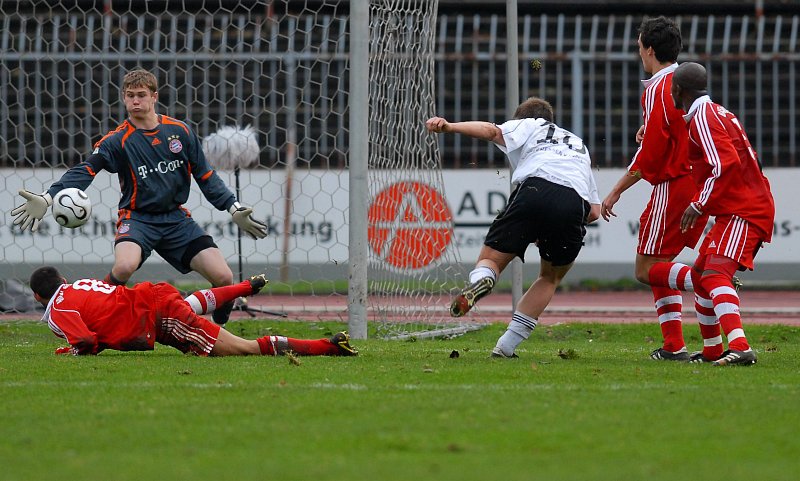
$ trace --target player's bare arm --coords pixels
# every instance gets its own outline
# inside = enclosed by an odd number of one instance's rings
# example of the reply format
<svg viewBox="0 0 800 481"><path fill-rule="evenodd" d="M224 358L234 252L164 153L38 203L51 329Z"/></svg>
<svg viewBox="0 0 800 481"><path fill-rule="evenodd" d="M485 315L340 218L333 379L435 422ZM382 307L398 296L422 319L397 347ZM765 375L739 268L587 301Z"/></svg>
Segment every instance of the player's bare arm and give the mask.
<svg viewBox="0 0 800 481"><path fill-rule="evenodd" d="M591 224L600 218L601 208L601 204L591 204L591 208L589 213L586 219L587 224Z"/></svg>
<svg viewBox="0 0 800 481"><path fill-rule="evenodd" d="M476 121L458 122L452 123L441 117L434 117L426 120L426 126L428 131L436 133L457 133L467 135L471 137L491 142L500 145L505 145L502 132L498 126L492 123L481 121Z"/></svg>
<svg viewBox="0 0 800 481"><path fill-rule="evenodd" d="M682 216L680 226L681 224L681 231L684 232L691 229L695 226L697 219L703 214L694 202L687 207Z"/></svg>
<svg viewBox="0 0 800 481"><path fill-rule="evenodd" d="M613 212L614 205L619 201L621 194L640 180L642 175L637 171L629 171L618 181L603 201L601 205L600 213L604 220L609 221L612 216L616 218L616 213Z"/></svg>
<svg viewBox="0 0 800 481"><path fill-rule="evenodd" d="M645 125L641 125L636 134L635 139L637 144L641 144L644 138Z"/></svg>

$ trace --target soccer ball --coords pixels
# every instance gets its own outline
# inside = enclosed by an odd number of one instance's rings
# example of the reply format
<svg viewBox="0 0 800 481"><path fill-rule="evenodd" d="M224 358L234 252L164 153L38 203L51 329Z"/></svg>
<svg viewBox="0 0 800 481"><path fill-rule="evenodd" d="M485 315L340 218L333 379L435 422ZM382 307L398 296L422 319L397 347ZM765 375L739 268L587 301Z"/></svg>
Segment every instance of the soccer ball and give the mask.
<svg viewBox="0 0 800 481"><path fill-rule="evenodd" d="M53 198L52 213L57 223L68 228L74 228L82 226L88 221L91 213L91 202L88 196L83 190L76 188L67 188L58 192Z"/></svg>

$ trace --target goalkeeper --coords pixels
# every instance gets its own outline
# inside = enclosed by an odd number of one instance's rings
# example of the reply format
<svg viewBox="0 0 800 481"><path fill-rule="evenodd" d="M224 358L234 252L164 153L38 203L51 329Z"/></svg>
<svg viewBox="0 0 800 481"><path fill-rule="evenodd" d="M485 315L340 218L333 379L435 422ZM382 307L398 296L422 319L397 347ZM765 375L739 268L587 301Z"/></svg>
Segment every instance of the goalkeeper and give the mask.
<svg viewBox="0 0 800 481"><path fill-rule="evenodd" d="M232 285L233 273L213 240L192 218L189 211L182 206L188 198L193 177L205 197L216 209L228 211L239 228L253 238L264 238L267 233L266 226L251 216L252 209L239 204L235 196L211 167L205 157L198 138L186 123L155 112L159 86L156 77L148 71L139 69L128 72L123 79L121 95L129 117L95 144L95 149L84 161L69 170L43 194L37 194L24 190L19 191L26 202L13 210L14 224L35 231L57 192L70 186L86 190L101 169L118 175L121 190L112 269L104 279L107 284L124 285L154 250L181 273L198 272L215 287ZM226 323L234 306L231 302L215 310L213 318L218 325Z"/></svg>
<svg viewBox="0 0 800 481"><path fill-rule="evenodd" d="M515 256L523 260L529 244L537 244L541 260L540 275L520 300L506 331L499 339L492 353L492 357L517 357L514 350L524 340L528 338L538 322L539 317L551 300L557 286L570 269L582 247L586 224L598 220L600 213L600 201L588 151L581 139L555 124L552 106L543 99L531 97L518 106L512 119L500 125L479 121L449 123L445 118L435 117L426 121L428 131L439 133L457 133L492 142L506 154L511 164L514 189L505 207L497 216L490 227L475 268L469 275L470 284L452 301L450 312L453 317L463 316L483 297L490 293L498 276Z"/></svg>

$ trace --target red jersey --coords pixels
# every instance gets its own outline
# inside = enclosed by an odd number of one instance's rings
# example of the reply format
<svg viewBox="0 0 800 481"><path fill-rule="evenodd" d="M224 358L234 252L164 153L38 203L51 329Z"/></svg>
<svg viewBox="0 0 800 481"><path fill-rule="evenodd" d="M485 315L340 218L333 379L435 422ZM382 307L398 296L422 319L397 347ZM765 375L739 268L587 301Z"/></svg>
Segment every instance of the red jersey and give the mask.
<svg viewBox="0 0 800 481"><path fill-rule="evenodd" d="M688 114L690 146L689 155L693 171L693 177L699 190L692 199L701 211L712 216L735 215L745 220L760 231L764 241L769 242L772 236L775 207L768 180L763 174L755 153L736 116L721 105L713 103L708 96L702 96L693 103Z"/></svg>
<svg viewBox="0 0 800 481"><path fill-rule="evenodd" d="M43 319L57 336L66 339L72 347L73 354L96 354L105 349L129 350L152 350L156 339L155 320L157 310L153 308L156 298L153 292L154 285L149 283L140 283L132 288L110 285L96 279L82 279L60 287L48 304Z"/></svg>
<svg viewBox="0 0 800 481"><path fill-rule="evenodd" d="M644 125L644 137L628 169L632 172L638 170L642 178L654 186L675 178L690 174L691 170L688 158L688 139L686 123L682 117L684 112L674 106L671 96L672 76L678 64L673 64L656 73L649 79L642 81L645 87L641 100Z"/></svg>

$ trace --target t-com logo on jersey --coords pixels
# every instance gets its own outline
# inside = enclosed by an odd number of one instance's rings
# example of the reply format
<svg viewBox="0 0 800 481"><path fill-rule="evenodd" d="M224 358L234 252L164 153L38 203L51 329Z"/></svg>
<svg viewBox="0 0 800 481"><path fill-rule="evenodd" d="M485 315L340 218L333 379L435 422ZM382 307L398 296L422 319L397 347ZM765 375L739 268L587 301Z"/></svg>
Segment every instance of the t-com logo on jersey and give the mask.
<svg viewBox="0 0 800 481"><path fill-rule="evenodd" d="M177 170L185 161L177 159L168 161L161 161L153 167L144 165L137 168L138 173L142 179L146 179L148 175L154 173L165 174Z"/></svg>

